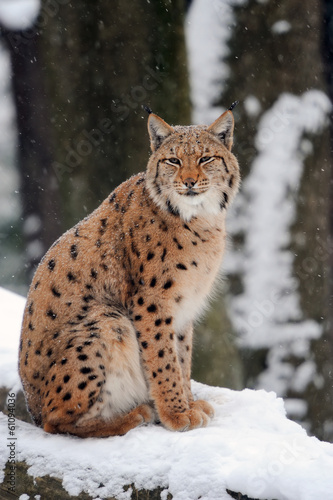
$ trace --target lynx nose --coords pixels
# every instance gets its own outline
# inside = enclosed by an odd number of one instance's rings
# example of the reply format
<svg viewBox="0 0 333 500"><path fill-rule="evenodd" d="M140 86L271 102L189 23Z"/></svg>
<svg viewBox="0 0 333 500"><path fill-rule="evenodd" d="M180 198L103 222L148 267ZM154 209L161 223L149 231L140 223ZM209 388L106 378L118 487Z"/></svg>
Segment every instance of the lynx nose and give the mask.
<svg viewBox="0 0 333 500"><path fill-rule="evenodd" d="M183 181L183 182L187 188L193 188L196 182L193 178L188 178Z"/></svg>

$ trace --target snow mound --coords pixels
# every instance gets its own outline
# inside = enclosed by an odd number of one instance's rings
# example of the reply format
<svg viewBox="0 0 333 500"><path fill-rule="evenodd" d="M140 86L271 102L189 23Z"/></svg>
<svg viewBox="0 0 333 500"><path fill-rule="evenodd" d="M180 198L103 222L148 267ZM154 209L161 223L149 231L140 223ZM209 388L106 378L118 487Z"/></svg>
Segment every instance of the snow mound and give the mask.
<svg viewBox="0 0 333 500"><path fill-rule="evenodd" d="M16 433L18 446L17 461L25 461L30 467L28 473L35 477L48 475L62 479L63 487L72 495L78 495L83 491L95 498L114 496L119 499L131 499L131 490L124 491L123 486L134 483L137 489L153 489L159 486L165 488L161 498L166 498L169 491L175 500L218 500L231 499L225 489L242 492L253 498L263 498L285 500L312 500L330 497L333 487L333 445L308 437L300 426L286 418L282 400L277 398L274 393L246 390L239 392L193 383L194 394L209 401L215 408L216 415L208 427L184 433L173 433L157 425L152 425L134 429L122 437L80 439L71 436L49 435L42 430L22 422L17 423ZM8 441L3 439L0 445L0 468L4 467L9 452ZM7 417L0 414L0 436L7 436Z"/></svg>
<svg viewBox="0 0 333 500"><path fill-rule="evenodd" d="M172 494L174 500L230 500L227 489L245 494L252 498L287 500L313 500L331 497L333 489L333 445L308 436L302 427L286 418L283 401L272 392L245 390L240 392L206 386L192 381L193 392L196 398L208 400L215 408L215 416L208 427L183 433L173 433L158 425L150 425L132 430L124 436L101 439L96 438L82 439L70 436L51 435L27 423L16 421L16 459L28 463L30 476L37 477L48 475L59 478L70 495L78 495L84 491L97 500L111 495L121 500L130 500L131 488L124 492L124 486L134 484L137 489L153 489L159 486L163 488L162 498L166 500L168 492ZM17 355L21 322L25 301L22 297L0 289L0 322L1 326L0 349L0 385L4 385L16 393L20 386L17 370ZM0 412L0 481L4 481L4 467L10 452L8 444L13 438L9 436L8 417Z"/></svg>

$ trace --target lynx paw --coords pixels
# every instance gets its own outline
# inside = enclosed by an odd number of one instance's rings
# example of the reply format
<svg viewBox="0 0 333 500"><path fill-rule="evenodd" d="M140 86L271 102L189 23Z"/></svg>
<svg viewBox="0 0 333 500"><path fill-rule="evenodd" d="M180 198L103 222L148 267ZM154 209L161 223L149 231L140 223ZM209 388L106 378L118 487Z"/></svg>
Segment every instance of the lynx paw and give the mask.
<svg viewBox="0 0 333 500"><path fill-rule="evenodd" d="M143 404L139 406L133 411L134 412L138 420L138 425L142 425L146 423L150 423L154 422L155 418L155 413L152 407L148 404ZM142 422L139 422L140 418Z"/></svg>
<svg viewBox="0 0 333 500"><path fill-rule="evenodd" d="M193 408L197 410L200 410L206 414L210 419L214 417L215 412L214 409L211 404L204 400L198 400L190 402L190 406L191 410Z"/></svg>
<svg viewBox="0 0 333 500"><path fill-rule="evenodd" d="M165 415L161 416L161 421L165 427L171 430L176 431L185 431L207 426L210 417L214 415L214 410L209 404L204 401L197 401L190 403L190 407L191 408L181 413L175 412Z"/></svg>

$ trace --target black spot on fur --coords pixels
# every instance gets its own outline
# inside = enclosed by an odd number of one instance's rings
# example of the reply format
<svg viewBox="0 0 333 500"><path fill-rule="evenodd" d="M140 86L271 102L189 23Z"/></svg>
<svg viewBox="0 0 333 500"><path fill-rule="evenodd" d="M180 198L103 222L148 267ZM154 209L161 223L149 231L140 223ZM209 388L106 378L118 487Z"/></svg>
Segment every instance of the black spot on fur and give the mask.
<svg viewBox="0 0 333 500"><path fill-rule="evenodd" d="M164 220L162 220L161 225L160 223L159 227L163 232L167 232L168 231L168 227Z"/></svg>
<svg viewBox="0 0 333 500"><path fill-rule="evenodd" d="M192 261L191 264L192 265L196 267L197 267L197 262L196 261Z"/></svg>
<svg viewBox="0 0 333 500"><path fill-rule="evenodd" d="M164 248L161 258L161 261L164 262L166 254L167 254L167 250L168 249Z"/></svg>
<svg viewBox="0 0 333 500"><path fill-rule="evenodd" d="M54 259L50 259L52 260L49 260L48 265L49 270L52 271L53 271L56 264L55 260ZM35 289L36 289L38 285L36 286L35 284Z"/></svg>
<svg viewBox="0 0 333 500"><path fill-rule="evenodd" d="M178 210L174 207L172 205L169 199L168 199L166 203L168 211L173 215L178 217L180 215Z"/></svg>
<svg viewBox="0 0 333 500"><path fill-rule="evenodd" d="M164 355L164 351L162 348L160 351L159 349L158 355L161 359Z"/></svg>
<svg viewBox="0 0 333 500"><path fill-rule="evenodd" d="M36 349L35 352L35 354L39 356L40 354L41 356L41 351L38 349Z"/></svg>
<svg viewBox="0 0 333 500"><path fill-rule="evenodd" d="M90 295L86 295L83 297L83 301L87 303L95 298L93 297L95 296Z"/></svg>
<svg viewBox="0 0 333 500"><path fill-rule="evenodd" d="M68 272L67 275L68 280L71 281L75 281L76 277L75 276L72 272Z"/></svg>
<svg viewBox="0 0 333 500"><path fill-rule="evenodd" d="M88 383L84 381L78 384L78 389L83 390L86 388L87 384Z"/></svg>
<svg viewBox="0 0 333 500"><path fill-rule="evenodd" d="M141 343L142 347L145 349L149 348L148 347L148 342L144 341L142 342Z"/></svg>
<svg viewBox="0 0 333 500"><path fill-rule="evenodd" d="M162 320L161 319L157 319L155 322L155 326L160 326L162 322Z"/></svg>
<svg viewBox="0 0 333 500"><path fill-rule="evenodd" d="M184 248L183 247L178 241L177 238L173 238L173 240L176 244L178 249L180 250Z"/></svg>
<svg viewBox="0 0 333 500"><path fill-rule="evenodd" d="M142 316L140 315L136 315L134 318L135 321L140 321L142 318Z"/></svg>
<svg viewBox="0 0 333 500"><path fill-rule="evenodd" d="M78 356L78 358L80 361L84 361L88 359L88 356L86 354L82 354Z"/></svg>
<svg viewBox="0 0 333 500"><path fill-rule="evenodd" d="M155 255L153 252L148 252L147 257L147 259L148 261L153 259Z"/></svg>
<svg viewBox="0 0 333 500"><path fill-rule="evenodd" d="M173 282L171 281L173 280L168 280L163 286L164 289L166 290L172 287Z"/></svg>
<svg viewBox="0 0 333 500"><path fill-rule="evenodd" d="M67 358L63 358L61 361L61 365L65 365L67 362Z"/></svg>
<svg viewBox="0 0 333 500"><path fill-rule="evenodd" d="M70 380L70 376L69 375L65 375L63 378L64 383L66 383Z"/></svg>
<svg viewBox="0 0 333 500"><path fill-rule="evenodd" d="M152 313L155 312L156 312L157 308L155 304L151 304L151 305L147 307L147 311Z"/></svg>
<svg viewBox="0 0 333 500"><path fill-rule="evenodd" d="M136 183L136 185L140 185L143 181L144 183L144 177L142 177L138 179Z"/></svg>
<svg viewBox="0 0 333 500"><path fill-rule="evenodd" d="M72 395L71 397L71 393L67 392L62 399L64 400L62 401L67 401L71 399Z"/></svg>
<svg viewBox="0 0 333 500"><path fill-rule="evenodd" d="M180 263L178 263L177 265L176 263L176 268L182 270L187 270L187 268L184 264Z"/></svg>
<svg viewBox="0 0 333 500"><path fill-rule="evenodd" d="M49 309L46 313L46 315L52 319L53 320L55 320L57 316L55 312L51 309Z"/></svg>
<svg viewBox="0 0 333 500"><path fill-rule="evenodd" d="M51 290L53 295L58 298L62 295L61 294L53 285L51 288Z"/></svg>
<svg viewBox="0 0 333 500"><path fill-rule="evenodd" d="M53 353L52 349L49 349L47 352L47 356L50 357L51 357L51 356Z"/></svg>
<svg viewBox="0 0 333 500"><path fill-rule="evenodd" d="M153 287L151 288L155 287L156 283L156 278L155 277L153 278L152 279L150 283L150 287Z"/></svg>
<svg viewBox="0 0 333 500"><path fill-rule="evenodd" d="M160 339L162 336L163 335L159 332L155 335L155 339L157 340L161 340Z"/></svg>
<svg viewBox="0 0 333 500"><path fill-rule="evenodd" d="M165 322L167 325L171 324L172 320L172 317L170 317L166 319Z"/></svg>
<svg viewBox="0 0 333 500"><path fill-rule="evenodd" d="M59 394L61 392L62 388L62 386L58 386L56 390L57 393Z"/></svg>
<svg viewBox="0 0 333 500"><path fill-rule="evenodd" d="M92 268L91 271L90 275L93 279L97 279L98 274L96 270Z"/></svg>
<svg viewBox="0 0 333 500"><path fill-rule="evenodd" d="M140 297L137 302L139 306L140 305L143 305L144 303L144 299L141 297Z"/></svg>
<svg viewBox="0 0 333 500"><path fill-rule="evenodd" d="M78 254L77 246L78 245L75 244L71 245L70 251L70 255L73 260L75 260L77 258Z"/></svg>
<svg viewBox="0 0 333 500"><path fill-rule="evenodd" d="M89 367L82 367L80 370L80 371L82 374L86 374L91 373L92 369Z"/></svg>
<svg viewBox="0 0 333 500"><path fill-rule="evenodd" d="M111 203L113 203L116 197L116 194L114 193L110 196L109 201Z"/></svg>

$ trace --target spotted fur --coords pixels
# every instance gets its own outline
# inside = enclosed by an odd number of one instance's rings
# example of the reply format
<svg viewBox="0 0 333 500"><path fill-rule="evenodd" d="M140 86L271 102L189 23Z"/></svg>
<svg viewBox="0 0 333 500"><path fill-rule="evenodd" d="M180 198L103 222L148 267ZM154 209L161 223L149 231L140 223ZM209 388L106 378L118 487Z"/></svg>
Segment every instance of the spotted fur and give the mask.
<svg viewBox="0 0 333 500"><path fill-rule="evenodd" d="M194 401L190 385L193 322L203 310L219 271L225 244L225 222L226 210L238 190L239 172L237 161L231 151L233 132L233 115L228 110L210 126L171 127L155 114L150 114L148 123L152 152L146 172L136 175L118 187L92 214L62 236L49 250L38 267L29 291L22 328L19 367L28 406L35 423L51 433L70 433L81 437L120 435L141 424L158 420L169 430L185 430L206 425L214 410L206 401Z"/></svg>

